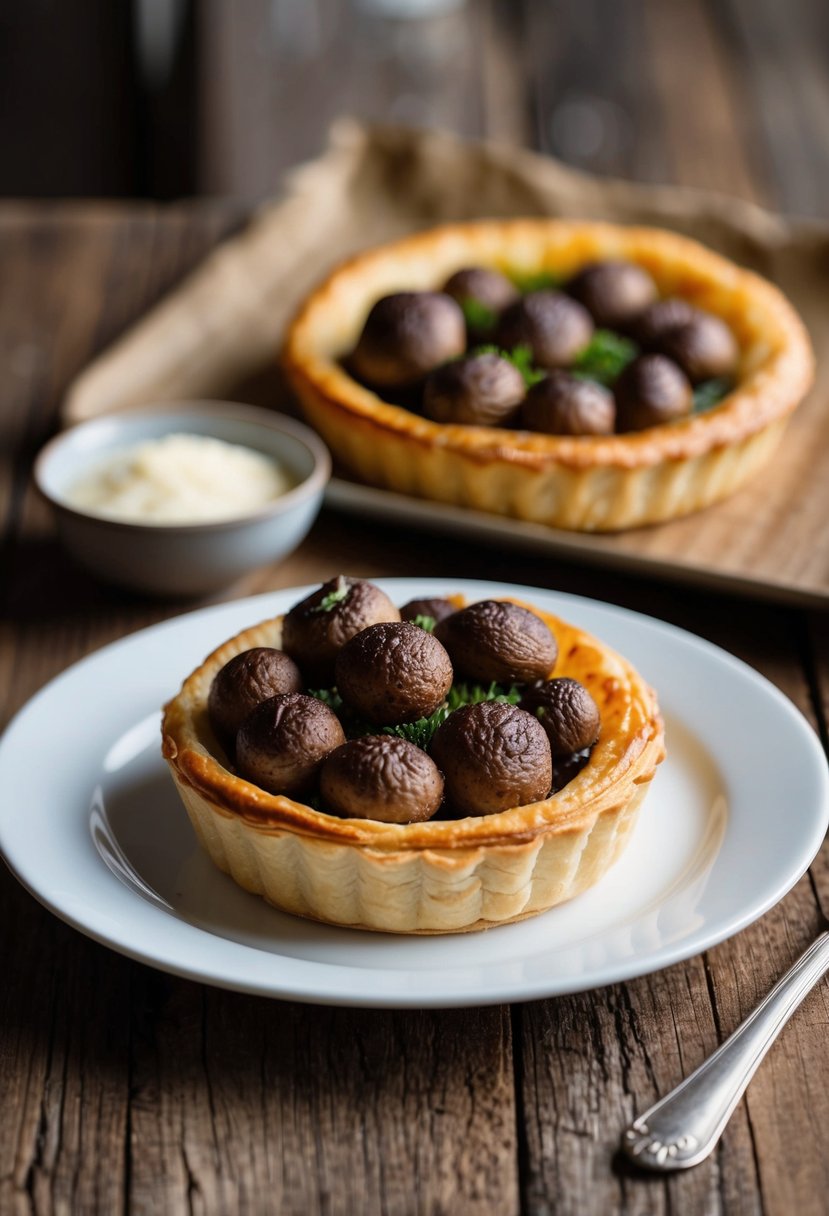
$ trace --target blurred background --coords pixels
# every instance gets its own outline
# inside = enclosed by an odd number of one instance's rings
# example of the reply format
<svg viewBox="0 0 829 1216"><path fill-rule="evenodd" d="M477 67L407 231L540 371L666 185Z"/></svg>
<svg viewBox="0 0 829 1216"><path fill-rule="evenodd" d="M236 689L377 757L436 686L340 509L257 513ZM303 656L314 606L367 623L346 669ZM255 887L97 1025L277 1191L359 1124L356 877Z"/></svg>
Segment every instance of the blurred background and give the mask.
<svg viewBox="0 0 829 1216"><path fill-rule="evenodd" d="M829 158L829 4L824 0L77 0L0 0L0 195L37 197L96 196L164 199L208 195L255 201L273 194L287 168L319 153L332 120L344 113L365 121L446 127L464 136L484 136L548 152L583 170L649 181L676 181L749 195L788 212L825 216Z"/></svg>

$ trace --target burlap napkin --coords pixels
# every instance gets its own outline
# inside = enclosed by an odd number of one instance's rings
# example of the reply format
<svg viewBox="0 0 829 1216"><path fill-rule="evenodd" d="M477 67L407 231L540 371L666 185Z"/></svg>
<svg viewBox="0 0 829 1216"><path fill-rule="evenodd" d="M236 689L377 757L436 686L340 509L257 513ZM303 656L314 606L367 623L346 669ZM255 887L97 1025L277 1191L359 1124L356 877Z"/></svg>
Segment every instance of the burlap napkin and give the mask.
<svg viewBox="0 0 829 1216"><path fill-rule="evenodd" d="M293 172L281 200L260 210L243 232L217 248L192 275L77 378L65 399L63 417L67 423L152 401L200 397L251 398L245 387L275 365L284 326L301 297L337 262L360 249L439 222L488 216L543 215L649 222L688 233L775 280L792 299L810 328L822 368L817 390L795 416L772 474L723 504L683 521L613 537L585 539L585 556L606 552L629 564L654 565L693 577L700 573L769 593L821 598L829 597L829 530L825 527L829 494L829 420L821 406L825 391L823 349L829 342L829 229L813 224L795 224L743 202L673 187L656 188L592 178L527 151L483 143L463 143L447 133L363 128L344 120L333 129L329 149L320 159Z"/></svg>

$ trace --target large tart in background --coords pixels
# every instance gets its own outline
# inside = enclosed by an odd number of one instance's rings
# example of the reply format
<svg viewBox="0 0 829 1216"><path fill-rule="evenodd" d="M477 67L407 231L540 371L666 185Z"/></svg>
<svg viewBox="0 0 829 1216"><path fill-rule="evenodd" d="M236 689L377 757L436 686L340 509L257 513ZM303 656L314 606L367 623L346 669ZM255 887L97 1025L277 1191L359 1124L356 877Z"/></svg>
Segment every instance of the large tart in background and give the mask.
<svg viewBox="0 0 829 1216"><path fill-rule="evenodd" d="M407 494L569 529L609 532L681 517L730 495L772 458L789 417L810 386L814 361L804 325L780 291L768 282L692 240L667 231L588 222L530 219L480 222L441 227L359 255L338 268L304 303L288 331L283 363L307 416L346 470L367 483ZM548 274L567 282L593 262L619 259L638 265L652 277L661 298L679 298L727 323L740 351L733 384L717 406L635 432L594 435L550 435L504 426L460 425L434 421L355 378L347 366L372 305L389 293L438 290L461 267L493 268L521 281Z"/></svg>

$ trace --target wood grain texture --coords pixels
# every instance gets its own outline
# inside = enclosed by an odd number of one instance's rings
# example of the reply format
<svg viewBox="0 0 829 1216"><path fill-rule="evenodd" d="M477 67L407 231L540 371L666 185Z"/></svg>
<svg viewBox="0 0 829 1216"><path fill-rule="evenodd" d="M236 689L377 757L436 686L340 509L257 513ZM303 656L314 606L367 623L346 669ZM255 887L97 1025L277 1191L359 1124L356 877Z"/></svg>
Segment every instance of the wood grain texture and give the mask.
<svg viewBox="0 0 829 1216"><path fill-rule="evenodd" d="M50 1213L421 1213L735 1216L825 1213L829 1179L825 983L806 1000L754 1080L713 1158L693 1171L666 1179L645 1176L617 1159L617 1136L628 1120L691 1070L736 1026L818 930L829 907L829 852L826 847L796 888L756 925L694 960L613 988L506 1009L390 1013L312 1008L215 991L151 971L101 948L52 918L2 869L0 892L0 1212L23 1216ZM0 210L0 527L0 714L4 721L35 689L77 657L116 637L180 611L180 605L144 602L95 585L64 558L27 478L30 460L55 423L60 394L77 369L181 275L239 216L220 204L168 209L3 205ZM503 579L587 594L673 621L739 654L791 697L828 741L829 633L826 614L762 605L479 544L455 542L377 522L361 525L325 512L302 547L282 566L257 572L231 590L236 595L320 580L337 568L364 575L443 575ZM760 175L766 142L784 159L779 126L738 107L736 82L756 70L741 5L728 0L729 40L724 39L721 6L633 6L614 28L656 99L667 99L646 151L622 151L613 169L646 176L662 167L688 183L710 184L705 138L714 139L731 188L766 197L775 187L774 157ZM582 47L572 89L599 80L583 23L598 22L595 5L582 17L564 5L560 26L533 37L532 59L511 62L502 43L486 52L494 67L483 113L493 115L503 86L505 122L515 131L538 107L539 76L562 71L562 52L543 39ZM671 94L679 39L706 54L705 77L726 111L722 129L714 131L721 103L690 113ZM488 20L521 42L536 17L513 18L498 4L487 6ZM633 86L620 65L606 87L620 107ZM813 171L827 188L821 152L814 151ZM797 90L784 103L809 115ZM734 59L735 27L747 47ZM630 100L645 125L648 108Z"/></svg>

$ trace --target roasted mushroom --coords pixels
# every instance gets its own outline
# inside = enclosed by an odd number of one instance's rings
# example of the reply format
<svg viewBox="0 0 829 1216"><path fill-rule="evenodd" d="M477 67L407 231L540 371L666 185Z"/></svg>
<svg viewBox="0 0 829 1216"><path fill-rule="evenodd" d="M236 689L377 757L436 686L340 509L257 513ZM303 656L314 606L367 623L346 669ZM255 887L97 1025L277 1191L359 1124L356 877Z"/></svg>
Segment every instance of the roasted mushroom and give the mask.
<svg viewBox="0 0 829 1216"><path fill-rule="evenodd" d="M586 308L597 326L624 331L657 297L657 288L651 276L639 266L623 260L604 260L584 267L568 284L567 291Z"/></svg>
<svg viewBox="0 0 829 1216"><path fill-rule="evenodd" d="M698 312L695 316L684 324L669 329L660 340L659 350L678 364L694 384L709 379L730 376L736 371L738 356L738 347L732 331L725 322L709 313Z"/></svg>
<svg viewBox="0 0 829 1216"><path fill-rule="evenodd" d="M338 692L348 706L373 723L388 725L411 721L431 715L445 699L453 680L452 664L444 647L433 635L409 622L377 624L364 629L347 643L336 656L335 673Z"/></svg>
<svg viewBox="0 0 829 1216"><path fill-rule="evenodd" d="M561 293L551 290L540 290L527 295L505 310L501 317L496 332L497 343L502 349L511 350L519 346L529 347L534 362L544 368L557 368L570 365L589 344L593 331L593 323L588 312L576 301Z"/></svg>
<svg viewBox="0 0 829 1216"><path fill-rule="evenodd" d="M667 333L693 320L698 312L690 302L680 297L666 297L650 305L636 320L631 329L634 338L644 351L660 352L660 343Z"/></svg>
<svg viewBox="0 0 829 1216"><path fill-rule="evenodd" d="M437 623L458 610L457 605L448 599L442 598L413 599L400 608L401 618L406 621L414 621L419 617L432 619Z"/></svg>
<svg viewBox="0 0 829 1216"><path fill-rule="evenodd" d="M237 732L244 718L261 702L275 695L301 691L303 684L302 676L295 662L284 652L273 648L257 647L238 654L222 667L212 681L208 697L208 714L213 731L228 753L232 756Z"/></svg>
<svg viewBox="0 0 829 1216"><path fill-rule="evenodd" d="M616 407L612 393L596 382L576 377L564 371L553 371L528 391L521 410L521 423L528 429L544 433L562 435L592 435L613 433L615 423Z"/></svg>
<svg viewBox="0 0 829 1216"><path fill-rule="evenodd" d="M534 715L547 733L553 756L557 758L581 751L592 746L599 736L600 724L600 714L594 698L583 684L567 676L537 683L525 690L519 703L521 708Z"/></svg>
<svg viewBox="0 0 829 1216"><path fill-rule="evenodd" d="M470 817L496 813L546 798L552 786L552 763L550 746L546 733L536 718L516 706L494 701L486 701L464 707L452 713L435 733L430 748L431 755L443 773L447 794L454 807Z"/></svg>
<svg viewBox="0 0 829 1216"><path fill-rule="evenodd" d="M517 413L526 391L523 377L518 369L507 360L493 353L470 355L448 363L430 374L424 386L423 411L426 416L439 423L488 426L495 426L508 421Z"/></svg>
<svg viewBox="0 0 829 1216"><path fill-rule="evenodd" d="M388 735L375 735L353 739L333 751L323 763L320 774L320 791L327 809L341 816L366 818L383 822L401 824L429 820L435 813L442 802L444 781L436 765L422 749L403 739Z"/></svg>
<svg viewBox="0 0 829 1216"><path fill-rule="evenodd" d="M358 378L375 387L392 389L410 385L441 364L462 354L466 347L466 329L463 312L457 302L448 295L437 292L401 292L379 299L370 311L356 346L348 360L348 367Z"/></svg>
<svg viewBox="0 0 829 1216"><path fill-rule="evenodd" d="M384 621L399 621L401 615L389 598L374 584L340 575L324 584L289 611L283 620L282 648L295 660L311 686L328 686L333 680L335 658L340 648L363 628Z"/></svg>
<svg viewBox="0 0 829 1216"><path fill-rule="evenodd" d="M676 363L661 354L647 354L637 358L624 370L614 387L617 411L617 430L622 431L637 431L673 421L689 413L693 404L693 391L688 379Z"/></svg>
<svg viewBox="0 0 829 1216"><path fill-rule="evenodd" d="M549 628L535 613L518 605L503 601L485 600L473 604L447 617L436 626L435 634L445 646L457 672L474 680L505 683L530 681L549 677L556 662L558 650L556 640Z"/></svg>
<svg viewBox="0 0 829 1216"><path fill-rule="evenodd" d="M494 328L501 312L520 297L519 291L507 276L496 270L478 267L462 268L454 273L444 285L443 291L455 299L464 311L470 341L480 341L489 336Z"/></svg>
<svg viewBox="0 0 829 1216"><path fill-rule="evenodd" d="M290 795L306 793L313 785L322 762L331 751L345 742L345 736L338 718L325 704L313 697L298 692L274 696L257 706L241 725L236 739L236 757L238 770L244 778L270 792Z"/></svg>

